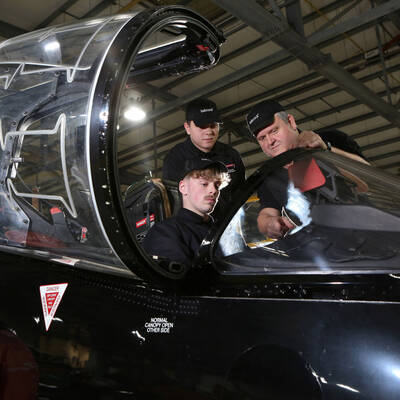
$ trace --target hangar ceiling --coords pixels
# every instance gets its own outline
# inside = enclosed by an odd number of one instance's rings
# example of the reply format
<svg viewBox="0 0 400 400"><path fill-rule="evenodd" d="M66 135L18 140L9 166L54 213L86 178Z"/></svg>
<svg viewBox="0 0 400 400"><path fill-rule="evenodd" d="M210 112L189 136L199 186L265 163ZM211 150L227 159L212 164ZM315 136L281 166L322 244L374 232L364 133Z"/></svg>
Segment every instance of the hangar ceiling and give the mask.
<svg viewBox="0 0 400 400"><path fill-rule="evenodd" d="M155 0L67 0L37 0L33 2L25 0L1 0L0 5L0 41L34 30L56 24L74 22L86 18L110 15L120 12L137 11L160 5L179 4L192 8L210 20L223 31L227 41L223 44L221 60L215 68L193 75L158 80L133 86L127 101L134 98L147 112L147 123L125 127L120 131L119 156L122 182L127 184L144 170L149 170L160 177L162 160L171 147L186 137L183 128L185 103L200 96L209 97L217 103L224 121L220 140L233 145L241 154L249 174L265 160L257 145L249 139L244 117L252 105L263 99L276 99L288 109L302 129L339 129L349 134L356 140L371 163L393 174L400 175L400 0L270 0L266 1L204 0L181 1Z"/></svg>

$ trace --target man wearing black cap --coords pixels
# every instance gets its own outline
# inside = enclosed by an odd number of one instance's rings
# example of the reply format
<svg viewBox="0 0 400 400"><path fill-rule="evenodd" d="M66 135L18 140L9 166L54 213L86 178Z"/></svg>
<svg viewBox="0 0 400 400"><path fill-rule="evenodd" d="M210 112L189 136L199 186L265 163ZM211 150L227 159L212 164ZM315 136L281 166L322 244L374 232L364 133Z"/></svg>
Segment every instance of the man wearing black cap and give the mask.
<svg viewBox="0 0 400 400"><path fill-rule="evenodd" d="M188 104L186 110L186 120L184 123L184 127L189 137L183 142L176 145L167 155L164 160L163 169L163 179L178 181L186 160L205 157L214 161L219 161L225 164L230 175L231 182L228 188L222 192L223 201L229 201L231 192L245 180L245 169L239 153L229 145L217 141L219 133L219 124L221 120L216 104L208 99L201 98L193 101Z"/></svg>
<svg viewBox="0 0 400 400"><path fill-rule="evenodd" d="M358 161L366 163L357 144L349 137L341 131L337 138L333 134L328 135L327 131L322 131L318 134L312 131L299 131L293 115L286 113L285 109L277 102L272 100L266 100L255 105L250 111L246 117L249 130L260 145L264 153L273 157L285 151L298 147L319 148L341 154ZM330 141L324 141L325 135Z"/></svg>
<svg viewBox="0 0 400 400"><path fill-rule="evenodd" d="M179 178L179 190L182 196L183 207L179 210L177 215L154 225L149 231L143 243L144 249L152 256L164 257L169 260L190 266L197 253L202 241L212 224L212 218L210 214L217 203L221 188L229 183L228 171L223 163L204 158L193 158L185 162Z"/></svg>
<svg viewBox="0 0 400 400"><path fill-rule="evenodd" d="M293 115L287 114L283 107L277 102L272 100L266 100L255 105L250 111L246 117L249 130L256 139L264 153L271 157L274 157L288 150L299 147L318 148L334 152L364 163L368 163L361 156L352 152L351 148L347 148L341 149L332 145L329 141L325 142L318 134L312 131L304 131L300 133L298 129ZM266 181L260 186L258 194L260 199L261 207L257 221L260 232L272 238L279 238L295 227L290 219L281 215L281 209L286 203L287 192L279 192L276 187L272 188L274 184ZM288 175L286 171L281 171L280 178L288 180ZM341 134L346 136L350 143L350 139L346 134Z"/></svg>

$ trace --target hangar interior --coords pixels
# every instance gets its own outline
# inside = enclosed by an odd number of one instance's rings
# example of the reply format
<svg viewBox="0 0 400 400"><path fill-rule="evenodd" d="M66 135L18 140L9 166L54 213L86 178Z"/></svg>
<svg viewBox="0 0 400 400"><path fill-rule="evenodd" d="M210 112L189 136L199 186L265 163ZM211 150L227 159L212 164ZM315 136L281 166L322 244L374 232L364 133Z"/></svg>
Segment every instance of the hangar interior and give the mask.
<svg viewBox="0 0 400 400"><path fill-rule="evenodd" d="M222 31L226 39L221 48L221 61L212 69L205 68L199 63L196 73L184 74L184 63L192 60L182 57L171 61L164 74L152 74L151 63L167 63L169 54L162 49L178 49L181 42L192 38L185 38L178 26L168 26L155 32L142 44L132 70L138 70L127 81L118 112L118 162L122 192L130 184L150 174L154 177L161 177L162 162L169 149L187 137L183 127L186 103L198 97L207 97L216 102L224 122L220 130L220 140L235 147L242 156L248 176L264 162L266 157L249 135L244 118L251 106L263 99L277 99L295 118L300 129L337 129L345 132L355 139L370 163L391 174L400 175L400 26L400 2L396 0L291 0L248 1L216 0L132 0L56 0L51 2L40 0L34 2L3 0L0 4L0 41L35 30L59 24L70 24L89 18L111 16L118 13L137 12L157 6L176 4L191 8L209 20ZM32 139L29 155L25 155L25 181L32 185L36 182L38 191L56 190L60 172L56 170L49 171L32 168L43 155L42 146L46 147L45 157L52 157L52 143L43 144L37 139ZM123 114L132 104L139 107L147 113L143 122L128 121ZM212 54L199 50L195 57L204 57L204 65L209 64ZM152 55L146 62L146 54Z"/></svg>

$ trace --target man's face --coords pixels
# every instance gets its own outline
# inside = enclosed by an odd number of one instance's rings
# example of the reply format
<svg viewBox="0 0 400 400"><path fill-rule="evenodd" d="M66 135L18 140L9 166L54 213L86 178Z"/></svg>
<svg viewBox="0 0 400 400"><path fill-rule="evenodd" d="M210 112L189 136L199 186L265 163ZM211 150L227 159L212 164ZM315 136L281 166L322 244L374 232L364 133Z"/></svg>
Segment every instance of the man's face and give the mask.
<svg viewBox="0 0 400 400"><path fill-rule="evenodd" d="M185 130L190 137L192 142L197 148L206 153L211 151L216 142L218 138L219 130L219 124L215 122L209 123L203 126L197 126L193 121L188 122L184 123Z"/></svg>
<svg viewBox="0 0 400 400"><path fill-rule="evenodd" d="M202 216L211 213L215 206L219 197L221 181L217 178L189 177L185 177L179 184L179 189L182 194L183 202L183 207L188 209Z"/></svg>
<svg viewBox="0 0 400 400"><path fill-rule="evenodd" d="M275 114L274 122L260 131L257 135L257 140L261 147L264 153L271 157L274 157L286 151L296 147L298 138L298 133L296 124L293 116L289 114L288 122L283 121L283 120Z"/></svg>

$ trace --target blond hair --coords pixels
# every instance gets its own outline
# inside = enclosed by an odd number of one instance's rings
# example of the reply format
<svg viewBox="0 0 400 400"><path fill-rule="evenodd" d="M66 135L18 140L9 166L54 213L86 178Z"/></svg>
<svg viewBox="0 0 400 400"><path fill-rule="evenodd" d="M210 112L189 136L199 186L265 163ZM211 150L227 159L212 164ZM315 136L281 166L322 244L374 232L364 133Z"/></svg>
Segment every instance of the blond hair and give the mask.
<svg viewBox="0 0 400 400"><path fill-rule="evenodd" d="M229 173L225 172L221 172L218 168L212 167L200 170L194 170L190 172L186 175L184 179L189 178L193 178L197 179L202 178L208 180L215 180L220 182L220 184L219 188L221 189L229 184L230 180L230 178Z"/></svg>

